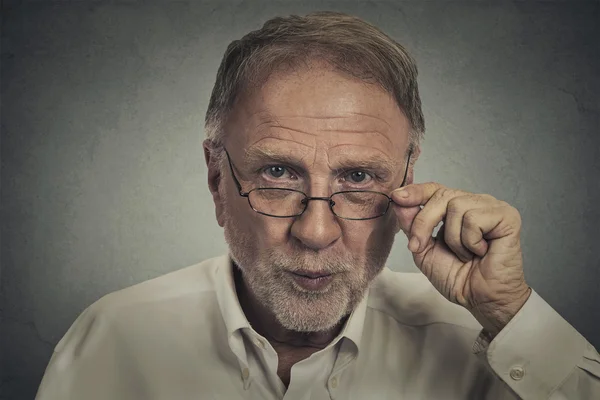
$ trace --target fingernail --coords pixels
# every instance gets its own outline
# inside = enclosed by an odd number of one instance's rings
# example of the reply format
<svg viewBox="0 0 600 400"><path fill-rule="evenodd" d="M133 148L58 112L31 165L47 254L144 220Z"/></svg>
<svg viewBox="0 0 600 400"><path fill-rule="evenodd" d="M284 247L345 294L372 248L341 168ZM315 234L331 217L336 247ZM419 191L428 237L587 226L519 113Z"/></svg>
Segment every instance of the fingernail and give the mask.
<svg viewBox="0 0 600 400"><path fill-rule="evenodd" d="M398 189L393 192L393 195L398 198L404 199L409 197L409 194L407 190L403 188L402 189Z"/></svg>
<svg viewBox="0 0 600 400"><path fill-rule="evenodd" d="M408 246L409 250L414 253L415 252L419 249L420 245L418 238L415 236L413 236L410 240Z"/></svg>

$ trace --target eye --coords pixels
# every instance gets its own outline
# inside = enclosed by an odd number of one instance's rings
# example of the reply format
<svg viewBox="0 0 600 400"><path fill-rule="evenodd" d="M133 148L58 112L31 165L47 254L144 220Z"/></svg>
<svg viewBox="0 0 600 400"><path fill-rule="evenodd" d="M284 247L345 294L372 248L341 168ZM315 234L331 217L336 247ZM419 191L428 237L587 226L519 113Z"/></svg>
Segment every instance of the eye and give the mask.
<svg viewBox="0 0 600 400"><path fill-rule="evenodd" d="M280 177L284 174L285 170L286 169L280 166L274 166L269 168L269 174L274 177Z"/></svg>
<svg viewBox="0 0 600 400"><path fill-rule="evenodd" d="M271 166L266 168L264 171L268 176L270 178L281 178L286 172L290 174L286 167L277 165L273 166Z"/></svg>
<svg viewBox="0 0 600 400"><path fill-rule="evenodd" d="M351 183L363 183L367 182L372 178L369 174L364 171L354 171L345 176L345 180L350 182Z"/></svg>

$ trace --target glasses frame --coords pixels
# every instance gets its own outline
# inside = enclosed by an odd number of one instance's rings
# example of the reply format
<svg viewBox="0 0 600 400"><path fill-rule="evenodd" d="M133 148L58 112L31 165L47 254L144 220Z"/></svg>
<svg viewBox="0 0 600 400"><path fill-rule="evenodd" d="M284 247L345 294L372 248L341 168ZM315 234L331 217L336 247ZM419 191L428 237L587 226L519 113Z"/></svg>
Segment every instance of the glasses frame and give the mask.
<svg viewBox="0 0 600 400"><path fill-rule="evenodd" d="M328 197L311 197L299 190L286 188L254 188L248 192L244 192L238 179L234 171L234 167L227 149L223 147L226 154L232 175L240 196L248 198L248 203L253 211L263 215L275 218L294 218L302 215L308 207L308 201L315 200L328 201L331 212L339 218L350 220L369 220L378 218L384 216L389 209L390 202L393 202L392 198L386 194L382 192L366 190L351 190L335 192ZM334 211L333 207L335 204L332 197L338 194L342 194L345 193L373 193L380 194L388 198L388 202L385 211L379 215L373 217L363 218L348 218L340 216ZM262 212L254 208L250 200L250 193L257 190L281 190L300 193L305 198L301 201L304 205L303 210L297 214L289 216L278 216ZM402 183L399 187L403 187L406 179L412 150L409 152L407 165Z"/></svg>

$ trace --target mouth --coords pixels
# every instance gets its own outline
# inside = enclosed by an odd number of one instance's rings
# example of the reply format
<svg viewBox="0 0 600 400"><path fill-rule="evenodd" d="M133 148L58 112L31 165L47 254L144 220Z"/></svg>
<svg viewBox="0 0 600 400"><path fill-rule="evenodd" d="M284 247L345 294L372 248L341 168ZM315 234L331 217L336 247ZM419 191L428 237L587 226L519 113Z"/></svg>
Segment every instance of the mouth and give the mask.
<svg viewBox="0 0 600 400"><path fill-rule="evenodd" d="M316 279L324 277L325 277L333 275L324 271L311 271L302 270L298 271L292 272L292 274L302 277L304 277L312 279Z"/></svg>
<svg viewBox="0 0 600 400"><path fill-rule="evenodd" d="M295 283L303 289L307 291L320 291L326 288L333 279L333 274L322 271L311 272L309 271L297 271L295 272L290 272L291 276L292 276Z"/></svg>

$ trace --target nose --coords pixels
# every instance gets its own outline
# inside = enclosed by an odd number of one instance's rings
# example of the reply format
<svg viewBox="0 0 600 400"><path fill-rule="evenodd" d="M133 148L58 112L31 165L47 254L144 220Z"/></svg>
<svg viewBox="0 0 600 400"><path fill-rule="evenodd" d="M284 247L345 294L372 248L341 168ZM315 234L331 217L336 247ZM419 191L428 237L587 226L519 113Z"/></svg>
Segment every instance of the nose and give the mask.
<svg viewBox="0 0 600 400"><path fill-rule="evenodd" d="M307 207L303 214L295 219L291 229L291 234L306 246L314 250L325 249L334 243L341 235L341 228L336 217L332 212L329 206L329 199L318 198L308 201Z"/></svg>

